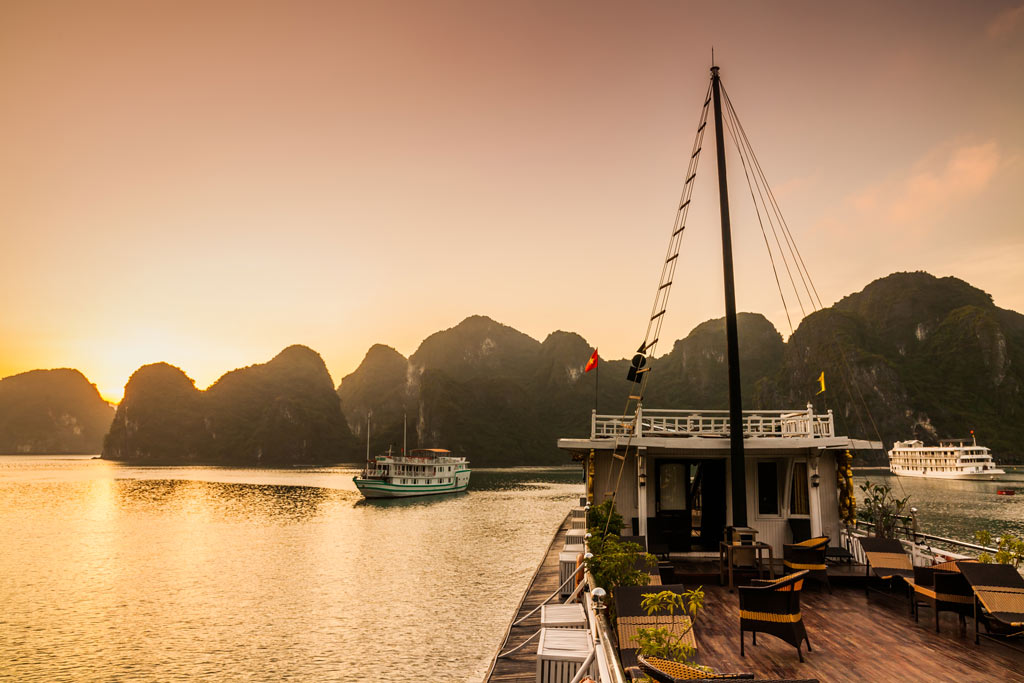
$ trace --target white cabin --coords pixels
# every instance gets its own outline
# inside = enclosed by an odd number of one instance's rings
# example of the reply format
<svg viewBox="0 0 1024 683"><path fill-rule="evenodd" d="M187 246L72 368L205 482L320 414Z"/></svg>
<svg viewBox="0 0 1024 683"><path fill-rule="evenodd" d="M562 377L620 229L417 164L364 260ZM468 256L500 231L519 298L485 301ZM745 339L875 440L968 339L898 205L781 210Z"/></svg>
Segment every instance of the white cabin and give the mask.
<svg viewBox="0 0 1024 683"><path fill-rule="evenodd" d="M558 447L583 457L588 466L588 497L596 504L612 496L621 460L614 452L622 453L629 442L629 452L616 493L616 507L628 526L624 533L646 536L650 552L663 553L717 552L727 526L733 525L730 453L730 417L726 410L669 410L640 408L634 418L592 414L590 438L559 438ZM881 449L881 444L835 435L832 413L816 414L809 403L806 410L776 411L743 411L747 524L758 531L757 540L771 544L777 557L782 555L782 545L792 541L789 519L805 520L812 536L827 535L836 541L840 534L837 482L837 455L853 449Z"/></svg>

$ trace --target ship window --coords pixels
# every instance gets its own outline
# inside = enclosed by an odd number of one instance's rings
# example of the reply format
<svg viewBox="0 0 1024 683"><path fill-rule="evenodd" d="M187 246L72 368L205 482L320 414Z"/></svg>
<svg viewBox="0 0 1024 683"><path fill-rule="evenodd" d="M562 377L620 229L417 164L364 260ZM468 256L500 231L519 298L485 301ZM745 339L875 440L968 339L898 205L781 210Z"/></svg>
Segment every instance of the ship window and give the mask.
<svg viewBox="0 0 1024 683"><path fill-rule="evenodd" d="M759 461L757 465L757 483L758 515L779 516L779 488L780 478L778 472L780 464L776 461Z"/></svg>
<svg viewBox="0 0 1024 683"><path fill-rule="evenodd" d="M809 507L808 479L806 462L794 462L790 501L790 513L797 515L809 515Z"/></svg>

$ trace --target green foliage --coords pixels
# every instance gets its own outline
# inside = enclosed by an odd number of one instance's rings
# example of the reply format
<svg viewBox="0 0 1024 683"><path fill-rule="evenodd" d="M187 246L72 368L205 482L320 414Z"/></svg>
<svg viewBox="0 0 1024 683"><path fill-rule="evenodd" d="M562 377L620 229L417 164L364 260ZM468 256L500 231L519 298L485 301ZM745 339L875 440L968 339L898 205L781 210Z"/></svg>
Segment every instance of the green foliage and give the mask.
<svg viewBox="0 0 1024 683"><path fill-rule="evenodd" d="M1024 538L1018 537L1008 533L1004 533L998 538L996 545L997 551L994 556L987 553L979 553L978 560L984 563L993 563L1011 565L1015 568L1019 568L1024 560ZM992 534L987 530L975 531L975 538L983 546L992 547Z"/></svg>
<svg viewBox="0 0 1024 683"><path fill-rule="evenodd" d="M891 487L887 485L876 485L869 481L865 481L860 488L865 494L863 502L864 519L873 523L875 535L881 538L893 539L895 535L895 529L902 515L908 504L909 496L899 499L893 496Z"/></svg>
<svg viewBox="0 0 1024 683"><path fill-rule="evenodd" d="M684 642L685 635L693 630L699 612L704 606L704 593L701 586L680 595L667 590L656 593L644 594L641 606L648 615L667 614L672 620L677 611L689 617L690 623L687 629L675 635L668 627L640 628L637 636L640 654L664 658L693 665L691 661L695 653L695 649Z"/></svg>
<svg viewBox="0 0 1024 683"><path fill-rule="evenodd" d="M595 536L604 536L607 528L608 533L619 535L624 523L624 518L614 507L612 499L608 499L597 505L592 505L588 513L587 526L589 531Z"/></svg>
<svg viewBox="0 0 1024 683"><path fill-rule="evenodd" d="M605 589L611 597L618 586L645 585L649 584L649 575L657 566L657 561L654 556L643 552L638 543L624 542L616 535L610 534L606 536L594 535L589 539L588 550L593 556L586 560L587 569L591 574L596 585Z"/></svg>

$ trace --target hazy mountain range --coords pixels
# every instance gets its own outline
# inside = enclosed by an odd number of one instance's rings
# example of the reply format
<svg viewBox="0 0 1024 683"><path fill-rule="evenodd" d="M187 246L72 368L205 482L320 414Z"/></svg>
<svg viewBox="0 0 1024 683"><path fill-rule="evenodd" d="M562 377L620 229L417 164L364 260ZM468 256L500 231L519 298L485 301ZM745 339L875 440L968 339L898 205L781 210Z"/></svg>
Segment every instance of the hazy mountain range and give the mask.
<svg viewBox="0 0 1024 683"><path fill-rule="evenodd" d="M149 462L214 462L252 464L351 462L363 459L369 414L373 454L402 443L403 421L407 421L409 446L444 447L469 456L474 465L530 465L567 462L554 446L557 437L588 435L596 374L582 372L594 348L578 334L556 330L541 342L486 317L475 316L425 339L409 359L384 344L371 347L359 367L343 379L335 392L321 358L307 347L291 346L268 363L229 372L203 393L181 370L162 363L142 367L132 376L113 422L97 393L80 392L55 411L53 401L32 403L16 398L48 374L75 371L38 371L0 380L0 408L18 403L21 413L0 412L0 450L7 452L54 452L55 434L67 434L66 424L84 424L87 414L110 426L103 448L104 457ZM919 273L893 273L805 319L788 341L760 314L740 313L739 329L744 408L802 408L811 401L817 410L834 409L839 433L890 442L915 436L927 441L976 433L1001 462L1023 461L1024 315L996 307L988 295L958 279ZM651 407L727 408L724 320L703 322L654 362L644 405ZM599 408L602 413L621 413L629 387L625 379L628 361L601 359ZM92 429L89 449L83 428L76 446L59 450L99 450L98 429ZM816 396L819 374L825 371L827 392ZM880 452L860 462L883 462Z"/></svg>

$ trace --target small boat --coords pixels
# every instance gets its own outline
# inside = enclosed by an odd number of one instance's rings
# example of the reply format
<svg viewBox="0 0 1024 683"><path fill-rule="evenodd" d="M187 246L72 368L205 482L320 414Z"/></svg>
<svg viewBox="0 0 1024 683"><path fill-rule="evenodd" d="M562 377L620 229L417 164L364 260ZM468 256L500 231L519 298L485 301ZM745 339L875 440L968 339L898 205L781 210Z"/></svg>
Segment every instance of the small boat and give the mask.
<svg viewBox="0 0 1024 683"><path fill-rule="evenodd" d="M361 494L367 498L391 498L461 492L467 489L471 472L467 459L444 449L415 449L407 453L394 454L390 450L368 462L362 473L352 479Z"/></svg>
<svg viewBox="0 0 1024 683"><path fill-rule="evenodd" d="M1003 469L997 467L988 448L978 445L973 437L969 439L941 440L939 446L926 446L920 440L897 441L889 452L891 474L899 476L963 480L991 480L1006 473Z"/></svg>
<svg viewBox="0 0 1024 683"><path fill-rule="evenodd" d="M997 495L1004 495L1011 496L1017 494L1015 489L997 489Z"/></svg>
<svg viewBox="0 0 1024 683"><path fill-rule="evenodd" d="M403 446L400 454L393 454L390 446L387 452L374 458L370 458L370 418L368 414L366 427L367 439L367 460L362 472L352 479L356 487L365 498L395 498L461 492L467 490L471 472L467 458L453 455L450 451L443 449L415 449L407 452L407 428L403 423Z"/></svg>

